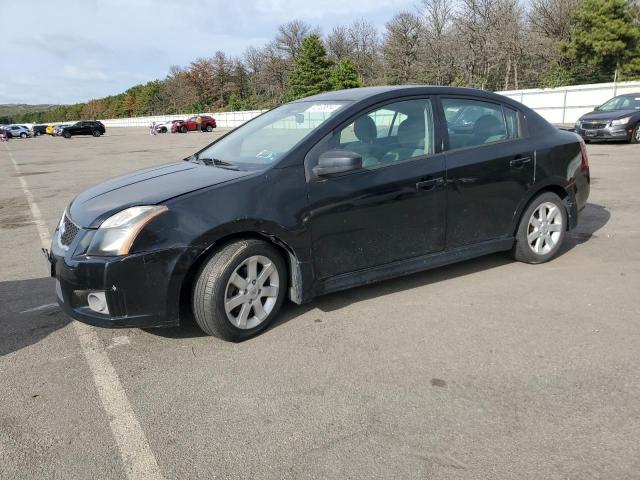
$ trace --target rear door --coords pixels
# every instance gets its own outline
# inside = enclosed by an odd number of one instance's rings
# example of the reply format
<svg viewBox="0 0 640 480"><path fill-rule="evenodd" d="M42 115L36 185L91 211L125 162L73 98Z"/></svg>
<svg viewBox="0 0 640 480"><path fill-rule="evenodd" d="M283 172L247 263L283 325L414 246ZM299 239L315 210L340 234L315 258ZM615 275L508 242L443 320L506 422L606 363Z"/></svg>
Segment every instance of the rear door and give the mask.
<svg viewBox="0 0 640 480"><path fill-rule="evenodd" d="M534 180L534 145L526 135L524 117L520 112L506 105L483 99L470 97L442 96L441 101L443 115L448 128L445 143L448 186L447 191L447 249L475 243L512 236L512 226L515 213ZM459 129L458 112L471 110L475 111L464 130Z"/></svg>
<svg viewBox="0 0 640 480"><path fill-rule="evenodd" d="M444 228L446 205L444 158L439 151L431 99L417 98L379 106L358 116L337 129L312 149L305 161L308 173L316 163L318 156L328 150L340 149L354 151L363 157L365 166L361 169L325 178L310 177L308 185L314 266L317 279L322 279L439 251L444 248Z"/></svg>

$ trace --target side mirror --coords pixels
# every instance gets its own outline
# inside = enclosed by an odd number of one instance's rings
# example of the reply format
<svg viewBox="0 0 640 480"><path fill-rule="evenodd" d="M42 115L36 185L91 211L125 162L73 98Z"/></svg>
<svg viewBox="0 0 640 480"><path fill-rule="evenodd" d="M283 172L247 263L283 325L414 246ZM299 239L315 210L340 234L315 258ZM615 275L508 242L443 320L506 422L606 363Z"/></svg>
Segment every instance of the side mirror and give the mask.
<svg viewBox="0 0 640 480"><path fill-rule="evenodd" d="M318 165L313 168L313 173L318 176L326 176L350 171L360 169L362 168L362 156L358 153L346 150L332 150L324 153L319 156Z"/></svg>
<svg viewBox="0 0 640 480"><path fill-rule="evenodd" d="M594 111L599 111L601 110L601 106L596 106L595 108L594 106Z"/></svg>

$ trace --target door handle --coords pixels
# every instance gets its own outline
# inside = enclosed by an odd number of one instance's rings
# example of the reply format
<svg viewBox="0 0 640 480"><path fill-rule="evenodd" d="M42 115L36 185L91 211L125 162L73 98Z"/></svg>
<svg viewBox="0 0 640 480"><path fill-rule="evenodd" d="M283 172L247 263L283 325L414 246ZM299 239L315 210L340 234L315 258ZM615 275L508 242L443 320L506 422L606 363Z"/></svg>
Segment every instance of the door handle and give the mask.
<svg viewBox="0 0 640 480"><path fill-rule="evenodd" d="M509 163L512 168L521 168L526 164L531 162L531 157L517 157L519 158L512 159Z"/></svg>
<svg viewBox="0 0 640 480"><path fill-rule="evenodd" d="M416 188L419 190L431 190L435 188L436 186L444 184L444 180L441 176L437 178L421 181L416 183Z"/></svg>

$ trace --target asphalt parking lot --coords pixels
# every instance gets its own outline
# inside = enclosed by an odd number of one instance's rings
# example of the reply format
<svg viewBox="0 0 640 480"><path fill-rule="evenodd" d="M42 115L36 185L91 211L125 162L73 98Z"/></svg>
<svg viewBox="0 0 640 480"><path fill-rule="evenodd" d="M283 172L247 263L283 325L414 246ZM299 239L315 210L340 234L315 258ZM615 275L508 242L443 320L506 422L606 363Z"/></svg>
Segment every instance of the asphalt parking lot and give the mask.
<svg viewBox="0 0 640 480"><path fill-rule="evenodd" d="M516 263L503 253L324 297L304 306L286 305L281 320L261 336L236 345L205 336L192 324L165 330L106 330L87 327L95 341L88 343L55 304L55 295L40 249L44 229L52 233L66 204L79 192L92 184L130 171L183 158L221 133L149 136L144 129L111 129L102 138L40 138L11 141L0 149L0 331L0 479L240 478L297 479L395 478L446 479L632 479L640 476L640 235L640 145L588 145L593 183L589 203L559 258L539 267ZM121 399L128 407L121 410L104 399ZM135 424L122 426L120 412Z"/></svg>

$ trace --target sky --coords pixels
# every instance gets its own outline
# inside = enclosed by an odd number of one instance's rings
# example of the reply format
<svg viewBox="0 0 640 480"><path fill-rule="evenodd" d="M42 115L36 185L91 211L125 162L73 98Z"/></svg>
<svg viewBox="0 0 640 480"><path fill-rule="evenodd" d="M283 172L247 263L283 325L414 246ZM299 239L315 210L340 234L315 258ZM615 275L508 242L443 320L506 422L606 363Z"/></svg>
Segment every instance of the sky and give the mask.
<svg viewBox="0 0 640 480"><path fill-rule="evenodd" d="M392 16L402 10L415 10L418 0L214 0L28 0L18 9L0 9L0 34L2 49L0 56L0 103L57 104L81 102L122 92L134 85L165 77L171 65L185 66L198 57L208 57L221 50L231 55L241 55L248 46L262 46L275 36L278 25L299 18L319 28L324 35L336 25L346 25L363 18L382 29Z"/></svg>

